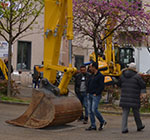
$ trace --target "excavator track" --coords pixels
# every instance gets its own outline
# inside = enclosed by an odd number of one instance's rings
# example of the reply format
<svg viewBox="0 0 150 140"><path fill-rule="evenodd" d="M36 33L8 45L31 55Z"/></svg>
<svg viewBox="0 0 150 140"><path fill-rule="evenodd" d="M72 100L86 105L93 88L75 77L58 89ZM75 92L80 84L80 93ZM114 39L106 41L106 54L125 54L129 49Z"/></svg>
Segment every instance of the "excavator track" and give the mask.
<svg viewBox="0 0 150 140"><path fill-rule="evenodd" d="M68 97L62 96L55 96L54 94L50 93L51 91L48 93L43 90L33 90L32 99L32 101L29 106L27 110L19 117L17 119L5 121L8 123L13 125L26 127L31 128L43 128L49 126L63 125L74 121L80 117L82 112L82 107L78 99L74 96L66 96Z"/></svg>

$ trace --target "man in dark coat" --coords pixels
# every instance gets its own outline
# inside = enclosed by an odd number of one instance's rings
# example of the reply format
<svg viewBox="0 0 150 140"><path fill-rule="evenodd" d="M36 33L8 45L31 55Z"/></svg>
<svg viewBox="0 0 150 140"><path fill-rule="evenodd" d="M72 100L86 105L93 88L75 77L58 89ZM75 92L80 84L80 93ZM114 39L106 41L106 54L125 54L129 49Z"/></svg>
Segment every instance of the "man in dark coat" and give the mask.
<svg viewBox="0 0 150 140"><path fill-rule="evenodd" d="M75 77L75 92L82 105L85 109L85 115L83 115L83 112L79 120L83 120L83 122L85 125L88 121L88 112L87 97L87 91L86 93L87 89L87 82L89 78L90 74L86 71L86 66L82 65L80 68L80 73L78 73Z"/></svg>
<svg viewBox="0 0 150 140"><path fill-rule="evenodd" d="M121 93L120 106L121 106L123 110L122 121L122 133L128 133L128 125L127 127L128 119L128 115L131 107L133 112L135 121L137 126L137 131L141 131L145 126L143 125L141 120L140 117L139 108L140 110L140 101L141 91L142 89L146 89L146 87L145 83L141 77L137 72L135 63L130 63L128 68L123 70L121 77L120 75L119 85L121 88Z"/></svg>
<svg viewBox="0 0 150 140"><path fill-rule="evenodd" d="M89 93L88 96L88 108L90 116L91 123L90 127L85 130L91 131L92 130L96 130L95 117L96 116L100 123L99 131L100 130L102 130L106 124L106 122L101 114L98 110L98 106L101 98L101 94L104 88L104 76L99 72L98 67L98 63L94 62L93 62L90 69L92 73L93 73L91 77L88 81L88 88L87 92Z"/></svg>

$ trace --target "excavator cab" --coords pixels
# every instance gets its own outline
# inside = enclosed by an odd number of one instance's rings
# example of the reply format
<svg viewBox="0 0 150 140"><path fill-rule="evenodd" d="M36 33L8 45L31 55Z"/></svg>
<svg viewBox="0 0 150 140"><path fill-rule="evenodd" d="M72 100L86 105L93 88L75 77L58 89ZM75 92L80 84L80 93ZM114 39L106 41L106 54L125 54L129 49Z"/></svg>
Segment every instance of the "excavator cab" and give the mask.
<svg viewBox="0 0 150 140"><path fill-rule="evenodd" d="M44 35L44 63L43 67L36 66L35 68L37 72L43 72L43 78L41 81L39 90L33 89L32 96L32 101L29 106L25 113L16 119L7 121L6 122L10 124L31 128L42 128L47 126L60 125L68 123L74 121L80 117L82 113L82 106L78 99L75 96L71 95L67 87L73 74L76 72L76 68L72 67L71 62L72 55L71 52L71 41L73 38L73 27L72 22L73 18L72 13L72 0L63 0L59 1L55 0L45 0L45 6ZM68 39L69 52L69 56L70 60L69 67L58 65L60 50L62 37L66 31L67 29L67 33L66 35ZM57 74L58 70L59 71L63 72L63 76L59 84L56 86Z"/></svg>
<svg viewBox="0 0 150 140"><path fill-rule="evenodd" d="M134 49L129 47L127 48L119 48L119 61L118 61L121 66L121 69L125 68L126 66L127 68L127 64L128 64L135 61L133 55L134 57L133 52L134 54Z"/></svg>

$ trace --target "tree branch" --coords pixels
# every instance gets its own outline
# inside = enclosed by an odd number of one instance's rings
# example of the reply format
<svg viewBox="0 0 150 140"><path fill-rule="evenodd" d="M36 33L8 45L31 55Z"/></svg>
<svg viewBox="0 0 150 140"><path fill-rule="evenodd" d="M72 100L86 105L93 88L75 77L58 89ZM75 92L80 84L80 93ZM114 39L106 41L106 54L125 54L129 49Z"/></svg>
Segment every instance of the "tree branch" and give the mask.
<svg viewBox="0 0 150 140"><path fill-rule="evenodd" d="M26 30L30 28L30 27L35 21L39 15L40 11L41 12L43 8L43 5L41 8L33 19L24 29L19 32L13 37L13 41L22 33L26 31Z"/></svg>
<svg viewBox="0 0 150 140"><path fill-rule="evenodd" d="M2 28L1 29L5 31L5 32L9 34L9 32L5 27L2 22L2 20L0 21L0 25Z"/></svg>
<svg viewBox="0 0 150 140"><path fill-rule="evenodd" d="M18 17L21 17L19 16L23 13L24 9L26 11L25 9L29 3L31 1L29 0L28 0L24 6L22 8L22 12L18 12L18 14L14 17L12 21L14 22ZM17 5L22 4L22 1L19 1L21 2Z"/></svg>
<svg viewBox="0 0 150 140"><path fill-rule="evenodd" d="M121 23L110 31L110 33L105 36L102 40L103 41L113 33L115 32L113 31L115 31L120 27L122 26L122 23L123 25L129 16L127 16Z"/></svg>
<svg viewBox="0 0 150 140"><path fill-rule="evenodd" d="M4 39L4 40L8 42L9 41L5 36L5 35L0 32L0 37L1 35Z"/></svg>
<svg viewBox="0 0 150 140"><path fill-rule="evenodd" d="M40 34L44 32L40 31L42 32L38 31L40 32L35 32L26 34L19 37L19 39L18 37L16 41L14 41L14 43L18 40L24 37L35 34Z"/></svg>

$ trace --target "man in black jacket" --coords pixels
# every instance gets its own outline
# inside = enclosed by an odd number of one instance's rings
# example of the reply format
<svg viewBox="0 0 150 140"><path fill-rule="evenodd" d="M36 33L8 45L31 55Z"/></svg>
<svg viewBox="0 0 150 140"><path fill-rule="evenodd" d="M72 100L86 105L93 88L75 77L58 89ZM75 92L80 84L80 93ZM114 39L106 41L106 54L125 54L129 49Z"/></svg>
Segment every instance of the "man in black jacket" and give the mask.
<svg viewBox="0 0 150 140"><path fill-rule="evenodd" d="M120 77L119 83L118 83L121 88L121 93L120 106L121 106L123 110L122 121L122 133L128 133L128 129L127 125L128 121L128 115L131 107L133 112L135 121L137 126L137 131L141 131L145 127L142 123L141 118L140 120L140 115L139 111L140 107L140 101L141 91L142 89L146 89L146 87L145 83L141 77L137 72L135 63L130 63L128 68L123 70L122 75Z"/></svg>
<svg viewBox="0 0 150 140"><path fill-rule="evenodd" d="M101 98L101 94L104 88L104 77L98 70L98 63L94 62L93 62L90 69L93 74L89 80L88 81L88 87L87 92L89 93L88 96L88 107L89 111L88 109L90 115L91 125L90 127L85 130L91 131L89 130L96 130L95 117L96 116L100 123L99 131L100 130L102 130L106 124L106 122L103 118L101 114L98 110L98 106Z"/></svg>
<svg viewBox="0 0 150 140"><path fill-rule="evenodd" d="M85 125L88 121L88 112L87 97L87 91L86 93L87 89L87 82L89 78L90 74L86 71L86 65L85 67L84 65L80 67L80 73L78 73L75 77L75 92L82 105L85 109L85 115L84 117L83 112L79 120L84 120L83 122Z"/></svg>

